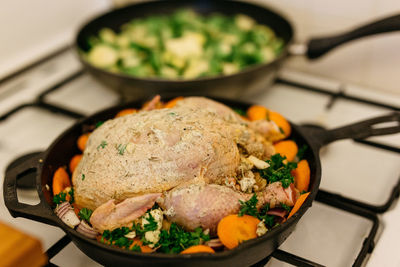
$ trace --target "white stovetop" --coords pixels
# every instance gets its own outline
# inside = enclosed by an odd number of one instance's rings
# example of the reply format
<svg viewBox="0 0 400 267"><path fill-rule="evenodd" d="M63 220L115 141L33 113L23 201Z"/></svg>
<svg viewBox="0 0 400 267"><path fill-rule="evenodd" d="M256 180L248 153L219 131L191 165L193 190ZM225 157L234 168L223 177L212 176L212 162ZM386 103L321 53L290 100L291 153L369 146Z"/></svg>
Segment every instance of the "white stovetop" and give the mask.
<svg viewBox="0 0 400 267"><path fill-rule="evenodd" d="M343 141L330 145L321 152L323 172L321 188L376 205L385 202L390 190L397 181L399 174L400 158L398 154L375 149L348 141ZM295 231L282 246L281 249L327 266L347 266L351 265L360 248L362 242L371 227L371 222L365 219L320 203L315 202L313 206L299 223ZM385 113L387 110L339 99L328 113L324 107L329 100L327 96L296 89L283 85L276 85L262 95L250 100L267 106L280 112L296 123L315 122L330 128ZM5 168L12 159L27 152L44 149L63 131L75 122L72 119L35 108L28 108L17 113L0 124L0 172L4 173ZM0 87L0 114L19 103L30 101L40 92L80 69L74 56L68 52L26 74ZM69 108L88 115L99 110L115 104L118 98L114 93L106 89L87 75L83 75L70 83L49 95L46 101ZM369 266L392 266L396 263L400 263L400 256L396 249L400 234L396 227L400 219L400 207L397 203L390 211L382 215L383 229L375 250L367 264ZM11 218L1 197L0 204L0 218L18 228L40 238L46 249L63 236L63 232L57 228L21 218ZM51 261L60 266L98 266L71 243ZM338 82L287 70L281 74L286 78L313 84L335 91L340 87ZM346 92L396 105L400 105L400 97L383 93L372 92L352 85L347 85ZM374 139L400 148L400 134L387 137L380 137ZM19 198L30 203L35 202L34 192L20 191ZM266 266L286 266L288 265L272 259Z"/></svg>

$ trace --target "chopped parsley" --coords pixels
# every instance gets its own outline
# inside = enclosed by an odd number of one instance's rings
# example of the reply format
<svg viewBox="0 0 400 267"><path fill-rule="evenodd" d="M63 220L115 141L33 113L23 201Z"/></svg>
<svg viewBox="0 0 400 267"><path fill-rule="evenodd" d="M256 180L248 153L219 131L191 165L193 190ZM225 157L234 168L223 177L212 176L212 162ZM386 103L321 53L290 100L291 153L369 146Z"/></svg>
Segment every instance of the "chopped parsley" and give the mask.
<svg viewBox="0 0 400 267"><path fill-rule="evenodd" d="M262 221L263 221L266 226L266 227L271 228L278 225L280 225L276 223L276 216L267 214L270 208L268 203L262 207L259 211L256 207L258 200L255 193L248 201L244 202L239 200L240 206L240 210L238 215L239 217L244 215L245 214L255 217Z"/></svg>
<svg viewBox="0 0 400 267"><path fill-rule="evenodd" d="M210 241L210 236L203 233L202 228L198 227L192 232L188 232L186 231L175 223L172 223L169 230L161 230L160 239L156 246L159 247L157 251L165 253L179 253L185 249L192 246L201 244L201 241Z"/></svg>
<svg viewBox="0 0 400 267"><path fill-rule="evenodd" d="M147 221L147 223L143 225L143 227L139 224L133 224L132 229L133 230L135 231L138 236L144 236L145 233L149 231L153 231L157 230L158 226L158 224L153 217L150 212L145 213L148 214L148 218L146 215L142 217L145 218ZM144 239L142 238L143 240L141 241L144 241Z"/></svg>
<svg viewBox="0 0 400 267"><path fill-rule="evenodd" d="M239 199L240 206L240 210L238 216L240 217L244 215L245 214L250 215L254 217L258 217L258 211L256 207L257 202L258 204L258 200L255 193L248 201L244 202L240 200Z"/></svg>
<svg viewBox="0 0 400 267"><path fill-rule="evenodd" d="M296 157L299 161L303 159L306 152L308 148L308 146L304 144L304 145L300 147L296 156Z"/></svg>
<svg viewBox="0 0 400 267"><path fill-rule="evenodd" d="M90 218L93 212L92 210L86 208L82 208L79 212L78 215L81 219L86 221L89 222L90 222Z"/></svg>
<svg viewBox="0 0 400 267"><path fill-rule="evenodd" d="M95 124L95 128L97 128L101 126L104 122L102 121L100 121Z"/></svg>
<svg viewBox="0 0 400 267"><path fill-rule="evenodd" d="M283 203L280 203L280 206L288 212L290 212L292 208L289 206Z"/></svg>
<svg viewBox="0 0 400 267"><path fill-rule="evenodd" d="M66 195L68 195L64 192L60 192L60 193L54 196L53 198L53 202L56 204L60 204L66 201Z"/></svg>
<svg viewBox="0 0 400 267"><path fill-rule="evenodd" d="M282 127L279 127L279 130L281 134L285 134L284 129L283 131Z"/></svg>
<svg viewBox="0 0 400 267"><path fill-rule="evenodd" d="M72 188L68 193L64 192L61 192L53 197L53 202L56 204L60 204L67 201L67 193L70 197L70 198L69 202L72 203L74 202L74 191Z"/></svg>
<svg viewBox="0 0 400 267"><path fill-rule="evenodd" d="M174 112L169 112L168 115L174 116L178 115Z"/></svg>
<svg viewBox="0 0 400 267"><path fill-rule="evenodd" d="M122 155L124 154L127 146L127 144L121 145L123 144L119 144L117 148L119 154Z"/></svg>
<svg viewBox="0 0 400 267"><path fill-rule="evenodd" d="M103 142L102 140L100 144L97 148L98 151L101 147L103 149L107 146L107 142L103 140Z"/></svg>
<svg viewBox="0 0 400 267"><path fill-rule="evenodd" d="M266 179L269 183L277 182L281 182L283 187L285 188L289 187L290 184L294 182L294 178L291 173L293 169L297 168L297 163L291 162L285 164L284 161L287 157L282 157L279 153L272 156L271 159L266 161L270 166L269 168L261 170L258 170L262 178Z"/></svg>
<svg viewBox="0 0 400 267"><path fill-rule="evenodd" d="M238 109L234 109L234 111L238 114L242 116L246 116L246 111L245 111L242 109L236 108Z"/></svg>
<svg viewBox="0 0 400 267"><path fill-rule="evenodd" d="M118 228L111 231L107 230L104 231L101 238L101 242L104 243L111 245L111 244L122 248L129 248L129 247L133 242L134 241L124 236L127 234L132 231L127 227L120 227L122 228Z"/></svg>
<svg viewBox="0 0 400 267"><path fill-rule="evenodd" d="M83 173L81 178L83 182L85 179L85 174L84 175Z"/></svg>
<svg viewBox="0 0 400 267"><path fill-rule="evenodd" d="M137 252L142 252L141 247L139 245L135 244L130 250Z"/></svg>

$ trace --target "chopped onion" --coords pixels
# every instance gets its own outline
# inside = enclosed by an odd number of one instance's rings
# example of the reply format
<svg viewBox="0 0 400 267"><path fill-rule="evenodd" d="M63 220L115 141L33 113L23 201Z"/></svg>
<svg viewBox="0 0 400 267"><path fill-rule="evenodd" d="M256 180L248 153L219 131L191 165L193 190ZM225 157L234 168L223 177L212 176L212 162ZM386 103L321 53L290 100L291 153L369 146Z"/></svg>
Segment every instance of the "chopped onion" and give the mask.
<svg viewBox="0 0 400 267"><path fill-rule="evenodd" d="M206 242L205 245L206 245L216 250L221 249L224 247L224 246L220 240L218 239L220 238L215 238L217 239L212 239Z"/></svg>

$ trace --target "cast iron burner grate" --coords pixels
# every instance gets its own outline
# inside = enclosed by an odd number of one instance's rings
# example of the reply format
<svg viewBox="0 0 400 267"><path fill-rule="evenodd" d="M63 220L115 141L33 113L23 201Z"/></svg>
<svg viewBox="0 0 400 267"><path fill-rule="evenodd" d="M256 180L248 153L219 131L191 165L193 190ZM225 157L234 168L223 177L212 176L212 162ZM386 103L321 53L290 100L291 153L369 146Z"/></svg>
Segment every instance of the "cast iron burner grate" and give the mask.
<svg viewBox="0 0 400 267"><path fill-rule="evenodd" d="M400 189L400 176L397 184L393 187L385 204L378 206L368 204L344 197L340 195L321 190L320 189L315 200L330 206L364 218L372 222L372 226L367 237L363 241L361 248L352 266L361 266L368 254L373 252L374 246L374 240L380 223L376 213L386 212L399 195ZM24 104L15 107L0 117L0 123L12 115L25 108L30 107L36 107L77 119L84 117L81 113L55 105L46 102L46 95L61 88L84 74L84 70L79 70L42 93L32 103ZM332 92L323 88L315 87L300 83L279 78L274 82L282 84L301 90L305 90L311 93L316 93L330 96L331 99L325 108L329 110L339 98L384 108L394 111L400 111L400 107L393 106L365 99L347 95L341 90L337 93ZM263 266L272 258L297 266L325 266L296 255L277 249L273 254L254 265L254 267ZM48 266L58 266L49 261L71 242L69 237L66 235L48 249L46 253L49 259ZM375 142L363 140L353 140L356 142L369 146L400 154L400 148L395 147ZM31 186L29 180L35 177L27 177L21 186ZM26 155L16 160L21 160L32 155ZM122 98L120 102L125 102Z"/></svg>

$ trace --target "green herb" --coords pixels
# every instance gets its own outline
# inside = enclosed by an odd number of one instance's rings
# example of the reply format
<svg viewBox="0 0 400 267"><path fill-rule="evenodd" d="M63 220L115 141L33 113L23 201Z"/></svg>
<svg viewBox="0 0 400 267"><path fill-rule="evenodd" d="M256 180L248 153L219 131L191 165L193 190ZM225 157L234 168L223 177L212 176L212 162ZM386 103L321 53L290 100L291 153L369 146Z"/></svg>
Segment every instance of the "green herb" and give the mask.
<svg viewBox="0 0 400 267"><path fill-rule="evenodd" d="M95 124L95 128L97 128L101 126L104 122L102 121L100 121Z"/></svg>
<svg viewBox="0 0 400 267"><path fill-rule="evenodd" d="M129 250L137 252L142 252L141 247L138 245L136 244Z"/></svg>
<svg viewBox="0 0 400 267"><path fill-rule="evenodd" d="M306 152L308 148L308 146L304 144L304 145L300 147L296 156L299 161L303 159Z"/></svg>
<svg viewBox="0 0 400 267"><path fill-rule="evenodd" d="M119 144L117 148L119 154L122 155L124 154L127 146L127 144L124 145L120 144Z"/></svg>
<svg viewBox="0 0 400 267"><path fill-rule="evenodd" d="M83 173L81 178L83 182L85 179L85 174L84 175Z"/></svg>
<svg viewBox="0 0 400 267"><path fill-rule="evenodd" d="M170 112L170 113L167 114L169 115L174 116L178 115L174 112Z"/></svg>
<svg viewBox="0 0 400 267"><path fill-rule="evenodd" d="M90 222L90 218L93 212L92 210L86 208L82 208L79 212L78 215L81 219L86 221L89 222Z"/></svg>
<svg viewBox="0 0 400 267"><path fill-rule="evenodd" d="M242 116L246 116L246 111L245 111L242 109L234 109L234 111L238 114Z"/></svg>
<svg viewBox="0 0 400 267"><path fill-rule="evenodd" d="M287 157L282 157L279 153L272 156L271 159L266 161L270 166L269 168L261 170L259 170L259 172L262 178L266 179L269 183L277 182L281 182L283 187L285 188L289 187L290 184L294 182L294 178L291 173L293 169L297 168L297 163L291 162L285 164L284 161Z"/></svg>
<svg viewBox="0 0 400 267"><path fill-rule="evenodd" d="M127 227L120 227L122 228L118 228L111 231L107 230L104 231L101 238L101 242L111 245L111 244L120 247L125 248L129 248L129 247L133 242L134 241L124 236L127 234L132 231Z"/></svg>
<svg viewBox="0 0 400 267"><path fill-rule="evenodd" d="M300 195L302 195L309 192L305 191L307 190L302 190L304 191L300 192Z"/></svg>
<svg viewBox="0 0 400 267"><path fill-rule="evenodd" d="M258 200L255 193L253 196L248 201L244 202L239 200L240 206L240 210L238 216L242 216L245 214L255 217L262 221L263 219L265 224L265 225L270 228L274 226L275 224L275 217L277 216L272 215L268 215L267 212L269 211L270 207L268 203L265 205L258 211L256 207Z"/></svg>
<svg viewBox="0 0 400 267"><path fill-rule="evenodd" d="M68 193L70 196L70 201L69 201L71 204L74 203L74 190L75 189L71 188Z"/></svg>
<svg viewBox="0 0 400 267"><path fill-rule="evenodd" d="M240 210L238 216L240 217L244 215L245 214L255 217L258 217L258 211L256 206L258 202L258 200L256 194L254 194L248 201L244 202L240 200L239 199L240 206Z"/></svg>
<svg viewBox="0 0 400 267"><path fill-rule="evenodd" d="M289 206L283 203L280 203L280 206L288 212L290 212L292 208Z"/></svg>
<svg viewBox="0 0 400 267"><path fill-rule="evenodd" d="M53 198L53 202L56 204L60 204L66 201L66 196L67 194L63 192L60 192L60 193L54 196Z"/></svg>
<svg viewBox="0 0 400 267"><path fill-rule="evenodd" d="M100 147L101 148L103 149L107 146L107 142L103 140L103 142L102 140L100 144L97 148L98 151Z"/></svg>
<svg viewBox="0 0 400 267"><path fill-rule="evenodd" d="M200 227L195 229L193 232L188 232L186 231L175 223L172 223L169 230L161 230L160 239L156 246L159 247L157 251L165 253L178 253L191 246L198 245L203 241L207 241L210 240L210 236L203 233L203 231Z"/></svg>
<svg viewBox="0 0 400 267"><path fill-rule="evenodd" d="M279 130L281 134L285 134L284 130L280 127L279 126Z"/></svg>

